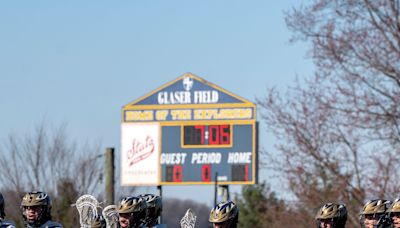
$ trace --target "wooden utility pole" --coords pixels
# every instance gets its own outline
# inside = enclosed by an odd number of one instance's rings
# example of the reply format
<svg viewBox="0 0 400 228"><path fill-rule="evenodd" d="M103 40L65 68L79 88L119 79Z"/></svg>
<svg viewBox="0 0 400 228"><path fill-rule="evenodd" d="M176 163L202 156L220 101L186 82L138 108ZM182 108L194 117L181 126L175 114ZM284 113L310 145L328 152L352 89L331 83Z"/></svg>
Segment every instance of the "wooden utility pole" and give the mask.
<svg viewBox="0 0 400 228"><path fill-rule="evenodd" d="M115 168L114 163L114 148L106 148L105 157L105 165L104 169L105 177L105 196L106 202L109 206L110 205L114 204L114 182L115 184L114 176L114 172Z"/></svg>

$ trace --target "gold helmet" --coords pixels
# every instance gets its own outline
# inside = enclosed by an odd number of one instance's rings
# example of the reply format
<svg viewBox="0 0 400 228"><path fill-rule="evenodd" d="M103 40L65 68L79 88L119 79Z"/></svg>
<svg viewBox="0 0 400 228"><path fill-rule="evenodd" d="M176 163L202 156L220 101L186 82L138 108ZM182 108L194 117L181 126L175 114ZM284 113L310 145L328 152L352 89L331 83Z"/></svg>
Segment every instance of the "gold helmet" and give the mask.
<svg viewBox="0 0 400 228"><path fill-rule="evenodd" d="M389 213L400 213L400 198L396 198L393 202L389 207L387 211Z"/></svg>
<svg viewBox="0 0 400 228"><path fill-rule="evenodd" d="M146 203L142 198L136 197L126 197L122 199L117 207L117 212L120 213L129 213L138 212L142 211L146 209Z"/></svg>
<svg viewBox="0 0 400 228"><path fill-rule="evenodd" d="M236 227L238 219L238 213L239 215L238 207L231 201L227 201L229 202L222 202L217 205L211 210L209 218L209 222L214 223L222 223L228 221L228 227Z"/></svg>
<svg viewBox="0 0 400 228"><path fill-rule="evenodd" d="M50 199L48 195L46 193L42 192L28 192L30 193L26 193L23 198L21 204L21 206L50 206Z"/></svg>
<svg viewBox="0 0 400 228"><path fill-rule="evenodd" d="M360 215L367 215L382 214L386 212L386 211L389 207L391 203L391 201L380 199L374 199L376 200L371 200L366 203L363 207L360 213Z"/></svg>
<svg viewBox="0 0 400 228"><path fill-rule="evenodd" d="M345 206L346 205L340 204L332 203L328 203L324 205L318 210L316 217L314 218L317 219L326 219L339 218L344 216L347 215L347 210Z"/></svg>
<svg viewBox="0 0 400 228"><path fill-rule="evenodd" d="M315 217L316 221L317 219L318 228L321 221L322 220L329 220L333 222L334 223L334 227L344 227L347 219L347 210L344 204L330 203L326 203L328 204L323 205L318 211Z"/></svg>

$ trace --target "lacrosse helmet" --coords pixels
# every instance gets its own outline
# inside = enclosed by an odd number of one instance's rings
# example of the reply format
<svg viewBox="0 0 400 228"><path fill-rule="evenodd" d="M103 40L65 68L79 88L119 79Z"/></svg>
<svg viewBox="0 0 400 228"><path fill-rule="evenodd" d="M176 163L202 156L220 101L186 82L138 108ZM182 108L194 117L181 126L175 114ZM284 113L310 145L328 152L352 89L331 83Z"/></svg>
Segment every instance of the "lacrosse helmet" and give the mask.
<svg viewBox="0 0 400 228"><path fill-rule="evenodd" d="M21 205L22 215L25 223L32 225L38 226L44 223L49 220L51 220L51 202L50 198L46 193L38 191L33 191L35 192L30 192L26 193L22 199ZM28 219L26 212L27 208L37 207L40 208L39 214L37 218L32 220Z"/></svg>
<svg viewBox="0 0 400 228"><path fill-rule="evenodd" d="M400 213L400 198L396 198L393 202L389 207L387 211L389 213Z"/></svg>
<svg viewBox="0 0 400 228"><path fill-rule="evenodd" d="M366 218L372 219L377 221L376 227L385 227L389 221L388 220L386 214L386 213L388 209L392 203L391 201L382 199L373 199L375 200L371 200L367 201L361 210L359 216L361 227L364 227L364 222Z"/></svg>
<svg viewBox="0 0 400 228"><path fill-rule="evenodd" d="M239 212L238 208L235 203L231 202L233 201L230 201L226 202L222 202L217 205L211 210L209 218L209 222L214 223L221 223L228 222L228 227L231 228L236 228L238 220Z"/></svg>
<svg viewBox="0 0 400 228"><path fill-rule="evenodd" d="M143 195L139 195L139 197L145 200L147 204L147 216L145 220L145 224L149 227L153 226L157 224L158 224L158 219L161 214L162 208L162 201L161 197L153 194L141 194Z"/></svg>
<svg viewBox="0 0 400 228"><path fill-rule="evenodd" d="M129 223L131 228L132 227L139 227L144 221L147 215L147 211L146 210L147 206L146 202L142 198L136 197L130 196L132 197L126 197L122 199L119 203L117 207L117 211L119 215L124 214L130 214Z"/></svg>
<svg viewBox="0 0 400 228"><path fill-rule="evenodd" d="M317 227L320 227L321 222L324 221L328 222L328 221L332 223L334 228L341 228L345 227L346 222L347 218L347 210L344 204L331 203L327 203L322 206L318 211L315 218L317 222Z"/></svg>

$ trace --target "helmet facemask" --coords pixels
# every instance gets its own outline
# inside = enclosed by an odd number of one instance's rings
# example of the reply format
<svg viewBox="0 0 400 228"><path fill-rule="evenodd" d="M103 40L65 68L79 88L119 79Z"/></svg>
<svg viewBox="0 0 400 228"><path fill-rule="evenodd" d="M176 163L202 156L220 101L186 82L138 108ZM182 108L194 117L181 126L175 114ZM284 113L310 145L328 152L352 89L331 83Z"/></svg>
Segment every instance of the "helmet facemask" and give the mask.
<svg viewBox="0 0 400 228"><path fill-rule="evenodd" d="M121 213L120 212L119 217L124 217L122 218L128 219L129 223L128 228L136 228L141 226L143 222L142 212L132 212L130 213Z"/></svg>

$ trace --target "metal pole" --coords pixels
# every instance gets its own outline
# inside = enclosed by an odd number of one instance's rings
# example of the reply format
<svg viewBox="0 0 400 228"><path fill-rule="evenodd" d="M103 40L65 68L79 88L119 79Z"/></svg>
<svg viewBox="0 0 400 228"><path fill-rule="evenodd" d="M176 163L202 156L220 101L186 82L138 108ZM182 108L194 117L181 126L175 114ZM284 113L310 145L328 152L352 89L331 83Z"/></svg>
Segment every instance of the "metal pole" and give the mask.
<svg viewBox="0 0 400 228"><path fill-rule="evenodd" d="M255 139L256 143L255 154L256 158L255 171L255 183L258 184L259 182L259 123L257 120L256 125L256 130Z"/></svg>
<svg viewBox="0 0 400 228"><path fill-rule="evenodd" d="M114 182L115 184L114 177L114 169L115 171L114 162L114 148L106 148L105 157L105 165L104 169L105 177L105 196L106 202L110 205L114 204Z"/></svg>
<svg viewBox="0 0 400 228"><path fill-rule="evenodd" d="M163 201L162 194L162 186L160 185L157 186L158 194L161 198L162 202ZM158 220L159 224L162 224L162 212L160 216L159 218L159 222ZM163 205L161 202L161 211L162 211Z"/></svg>
<svg viewBox="0 0 400 228"><path fill-rule="evenodd" d="M215 181L214 196L214 206L218 205L217 204L218 187L218 177L217 179L218 175L218 172L216 172L215 175Z"/></svg>

